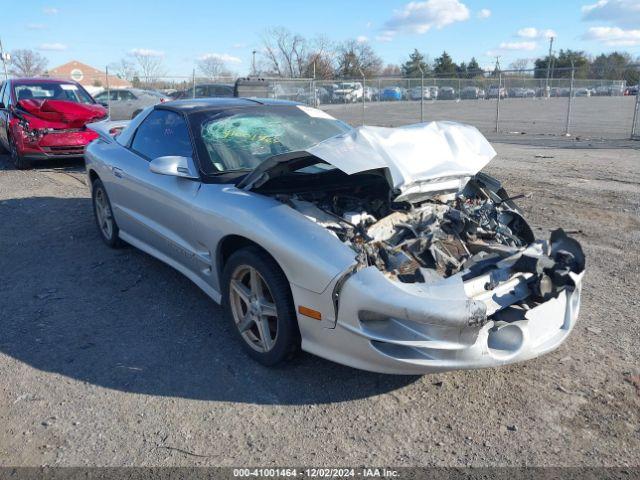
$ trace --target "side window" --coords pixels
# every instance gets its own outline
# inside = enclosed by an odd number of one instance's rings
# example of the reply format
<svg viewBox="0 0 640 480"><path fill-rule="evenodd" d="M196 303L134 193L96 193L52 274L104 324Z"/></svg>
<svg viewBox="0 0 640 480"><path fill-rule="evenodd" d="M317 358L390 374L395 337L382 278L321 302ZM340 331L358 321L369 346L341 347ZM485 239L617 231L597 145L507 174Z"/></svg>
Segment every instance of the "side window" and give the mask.
<svg viewBox="0 0 640 480"><path fill-rule="evenodd" d="M93 97L98 102L106 102L107 100L107 93L108 92L104 91L99 94Z"/></svg>
<svg viewBox="0 0 640 480"><path fill-rule="evenodd" d="M119 93L119 100L125 100L123 101L131 100L135 100L136 98L130 91L126 90L121 90Z"/></svg>
<svg viewBox="0 0 640 480"><path fill-rule="evenodd" d="M3 102L4 92L6 84L4 81L0 86L0 102L5 103Z"/></svg>
<svg viewBox="0 0 640 480"><path fill-rule="evenodd" d="M191 142L188 132L188 128L185 121L182 116L174 112L165 110L155 110L148 115L138 128L130 148L150 160L158 157L172 155L192 157L193 153Z"/></svg>

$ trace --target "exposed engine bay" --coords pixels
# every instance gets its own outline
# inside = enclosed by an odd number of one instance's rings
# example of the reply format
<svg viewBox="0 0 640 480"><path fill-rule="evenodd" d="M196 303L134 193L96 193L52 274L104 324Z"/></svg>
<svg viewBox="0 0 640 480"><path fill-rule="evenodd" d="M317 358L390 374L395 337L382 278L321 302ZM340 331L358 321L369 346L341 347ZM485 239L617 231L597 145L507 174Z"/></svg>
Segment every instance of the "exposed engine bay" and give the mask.
<svg viewBox="0 0 640 480"><path fill-rule="evenodd" d="M552 298L565 288L572 285L571 273L578 274L584 270L585 258L579 243L560 230L553 231L549 241L538 240L512 200L524 195L510 198L495 179L480 173L470 179L461 190L427 194L418 200L395 202L392 193L375 182L361 186L348 185L319 191L314 187L304 192L304 185L299 185L295 193L274 195L281 201L288 204L316 223L326 228L356 253L358 269L374 266L392 280L404 283L432 283L455 276L462 278L466 295L487 305L485 317L514 305L526 309Z"/></svg>

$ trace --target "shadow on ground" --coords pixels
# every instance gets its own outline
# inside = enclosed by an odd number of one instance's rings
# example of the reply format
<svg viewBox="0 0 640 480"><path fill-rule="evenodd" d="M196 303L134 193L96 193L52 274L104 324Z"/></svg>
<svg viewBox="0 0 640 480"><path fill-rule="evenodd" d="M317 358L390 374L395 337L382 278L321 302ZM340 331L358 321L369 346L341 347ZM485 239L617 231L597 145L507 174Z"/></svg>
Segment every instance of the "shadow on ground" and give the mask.
<svg viewBox="0 0 640 480"><path fill-rule="evenodd" d="M380 375L352 369L303 353L289 365L269 370L254 362L243 352L220 308L187 279L166 265L131 247L113 251L102 243L93 221L90 199L86 198L32 197L0 201L0 270L3 278L0 284L0 351L35 368L99 386L134 393L208 400L266 404L310 404L338 402L369 397L400 388L416 381L418 377Z"/></svg>

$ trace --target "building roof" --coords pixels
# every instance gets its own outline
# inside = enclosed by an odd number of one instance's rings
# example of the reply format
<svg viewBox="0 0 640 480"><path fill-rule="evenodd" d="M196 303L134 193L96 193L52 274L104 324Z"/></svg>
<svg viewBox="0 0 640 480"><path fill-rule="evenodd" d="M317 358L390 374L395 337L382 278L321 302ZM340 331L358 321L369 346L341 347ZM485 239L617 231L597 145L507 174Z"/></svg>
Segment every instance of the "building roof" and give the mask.
<svg viewBox="0 0 640 480"><path fill-rule="evenodd" d="M48 75L52 77L63 78L68 78L77 82L84 86L106 86L106 82L107 78L105 72L91 66L75 60L48 70ZM112 88L119 88L130 87L131 85L128 81L119 78L113 75L108 75L109 86Z"/></svg>

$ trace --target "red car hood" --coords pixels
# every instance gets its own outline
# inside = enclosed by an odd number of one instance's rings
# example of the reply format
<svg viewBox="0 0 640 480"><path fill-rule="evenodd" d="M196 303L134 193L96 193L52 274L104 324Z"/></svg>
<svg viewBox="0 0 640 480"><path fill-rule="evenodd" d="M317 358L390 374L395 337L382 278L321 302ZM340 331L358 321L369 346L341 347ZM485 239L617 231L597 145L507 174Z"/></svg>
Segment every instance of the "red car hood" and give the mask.
<svg viewBox="0 0 640 480"><path fill-rule="evenodd" d="M57 129L76 128L80 128L89 123L108 116L105 108L99 105L91 105L59 100L52 100L26 99L18 102L18 107L33 118L29 118L29 123L32 128L52 128Z"/></svg>

